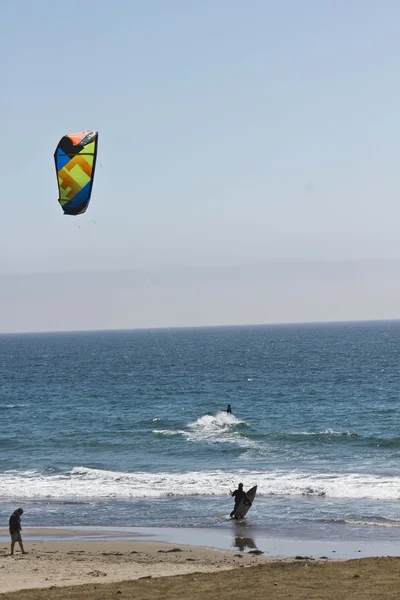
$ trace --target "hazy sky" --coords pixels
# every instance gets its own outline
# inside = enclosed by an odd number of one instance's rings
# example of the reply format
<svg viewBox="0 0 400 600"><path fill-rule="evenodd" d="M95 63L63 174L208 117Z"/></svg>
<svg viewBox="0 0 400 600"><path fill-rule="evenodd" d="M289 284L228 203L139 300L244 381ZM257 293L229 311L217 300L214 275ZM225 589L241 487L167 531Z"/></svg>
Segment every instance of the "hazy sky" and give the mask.
<svg viewBox="0 0 400 600"><path fill-rule="evenodd" d="M400 257L400 108L400 3L396 0L259 0L190 0L70 0L66 3L47 0L1 0L0 9L1 91L0 95L2 200L0 227L0 274L210 265ZM99 157L91 204L85 216L65 217L58 203L53 153L62 134L92 128L99 130Z"/></svg>

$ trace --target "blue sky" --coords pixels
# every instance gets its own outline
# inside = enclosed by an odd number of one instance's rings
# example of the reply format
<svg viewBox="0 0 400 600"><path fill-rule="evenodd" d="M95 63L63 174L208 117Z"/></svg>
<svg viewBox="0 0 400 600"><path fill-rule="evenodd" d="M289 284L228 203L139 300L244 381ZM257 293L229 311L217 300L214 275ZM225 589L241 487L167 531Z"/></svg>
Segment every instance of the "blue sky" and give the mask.
<svg viewBox="0 0 400 600"><path fill-rule="evenodd" d="M0 273L114 269L174 266L400 257L399 213L400 183L400 69L400 2L363 0L201 1L70 0L66 3L43 0L4 0L0 5L1 90L0 99L2 143L0 149L2 193ZM58 204L53 152L62 134L92 128L99 130L99 159L91 204L86 214L78 218L64 216Z"/></svg>

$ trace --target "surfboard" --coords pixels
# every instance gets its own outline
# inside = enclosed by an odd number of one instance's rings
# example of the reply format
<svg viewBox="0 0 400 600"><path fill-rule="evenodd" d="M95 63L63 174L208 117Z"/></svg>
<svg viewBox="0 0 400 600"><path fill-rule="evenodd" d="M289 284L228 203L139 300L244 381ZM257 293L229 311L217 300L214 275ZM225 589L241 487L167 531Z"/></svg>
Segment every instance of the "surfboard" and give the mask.
<svg viewBox="0 0 400 600"><path fill-rule="evenodd" d="M242 500L239 505L235 513L232 518L236 519L237 520L244 518L248 511L251 507L249 505L245 504L245 500ZM257 490L257 485L250 489L246 492L252 503L254 502L254 500Z"/></svg>

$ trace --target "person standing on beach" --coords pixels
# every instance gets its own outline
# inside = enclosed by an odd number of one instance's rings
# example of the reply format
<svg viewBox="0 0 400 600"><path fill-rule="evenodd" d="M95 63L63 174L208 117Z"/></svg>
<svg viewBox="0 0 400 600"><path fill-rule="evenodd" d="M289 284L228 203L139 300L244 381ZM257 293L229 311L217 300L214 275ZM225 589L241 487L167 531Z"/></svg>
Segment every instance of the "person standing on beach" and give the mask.
<svg viewBox="0 0 400 600"><path fill-rule="evenodd" d="M22 508L17 508L9 518L9 531L11 538L11 555L15 554L14 553L14 548L16 541L19 544L22 554L26 554L28 553L24 550L21 533L22 528L21 525L21 516L24 512Z"/></svg>
<svg viewBox="0 0 400 600"><path fill-rule="evenodd" d="M247 505L252 506L252 502L243 489L243 483L239 483L238 488L238 489L232 492L231 491L231 496L235 498L235 503L234 508L230 514L230 517L233 517L242 500L244 500Z"/></svg>

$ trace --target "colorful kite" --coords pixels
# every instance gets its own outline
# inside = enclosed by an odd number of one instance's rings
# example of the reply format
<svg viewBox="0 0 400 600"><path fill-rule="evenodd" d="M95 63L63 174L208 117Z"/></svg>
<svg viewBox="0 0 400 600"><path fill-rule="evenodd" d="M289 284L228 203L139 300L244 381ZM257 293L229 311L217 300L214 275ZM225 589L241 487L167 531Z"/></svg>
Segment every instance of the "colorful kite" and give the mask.
<svg viewBox="0 0 400 600"><path fill-rule="evenodd" d="M89 204L91 196L94 177L97 154L98 138L98 131L89 130L79 133L65 135L60 141L54 153L55 164L58 180L59 196L58 200L65 214L70 215L78 215L85 212Z"/></svg>

